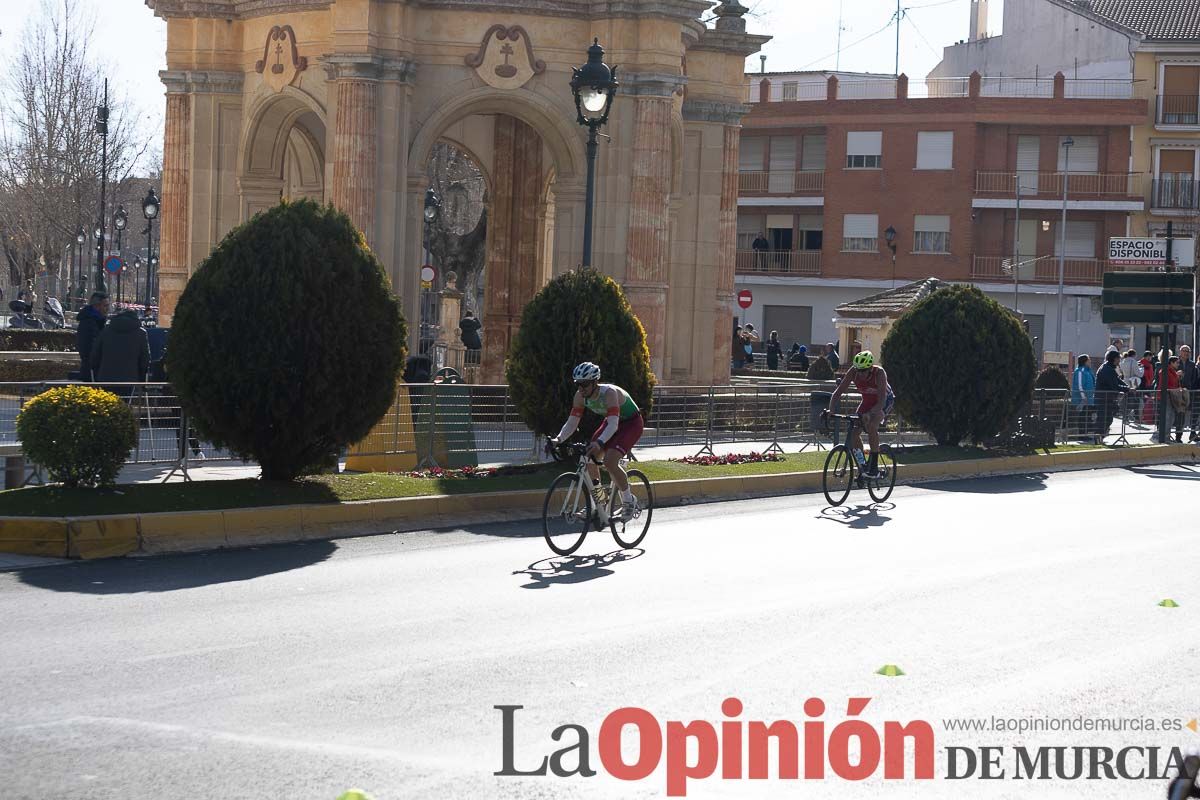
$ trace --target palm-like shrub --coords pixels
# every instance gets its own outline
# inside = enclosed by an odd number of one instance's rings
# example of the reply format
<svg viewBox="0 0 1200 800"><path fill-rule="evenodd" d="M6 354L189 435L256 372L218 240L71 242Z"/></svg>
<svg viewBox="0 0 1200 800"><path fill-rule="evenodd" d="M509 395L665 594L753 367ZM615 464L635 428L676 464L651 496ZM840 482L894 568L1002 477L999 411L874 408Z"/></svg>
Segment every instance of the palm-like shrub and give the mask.
<svg viewBox="0 0 1200 800"><path fill-rule="evenodd" d="M1039 373L1035 382L1035 388L1044 389L1058 389L1065 390L1070 388L1069 381L1061 369L1056 366L1048 366Z"/></svg>
<svg viewBox="0 0 1200 800"><path fill-rule="evenodd" d="M806 376L808 380L819 381L826 381L835 379L835 374L829 362L823 355L812 360Z"/></svg>
<svg viewBox="0 0 1200 800"><path fill-rule="evenodd" d="M996 434L1013 420L1031 395L1036 367L1032 343L1018 318L974 287L953 286L940 289L920 302L894 324L881 348L881 359L896 394L898 411L931 435L942 445L956 445L966 438L978 444Z"/></svg>
<svg viewBox="0 0 1200 800"><path fill-rule="evenodd" d="M574 394L571 371L580 362L591 361L601 366L603 382L617 384L627 390L641 409L648 414L656 380L650 368L645 332L619 287L612 279L591 268L566 273L550 281L525 308L519 330L510 347L505 373L520 417L536 434L551 435L557 433L569 413Z"/></svg>
<svg viewBox="0 0 1200 800"><path fill-rule="evenodd" d="M344 213L306 201L280 204L232 231L199 267L182 293L174 317L167 353L168 374L184 408L203 437L245 459L259 462L264 479L289 480L325 462L330 454L365 437L391 406L405 355L406 325L382 266Z"/></svg>
<svg viewBox="0 0 1200 800"><path fill-rule="evenodd" d="M116 394L86 386L69 386L48 390L27 402L17 416L17 432L25 453L32 461L45 467L51 479L71 488L110 486L114 484L125 461L137 442L137 425L132 411Z"/></svg>

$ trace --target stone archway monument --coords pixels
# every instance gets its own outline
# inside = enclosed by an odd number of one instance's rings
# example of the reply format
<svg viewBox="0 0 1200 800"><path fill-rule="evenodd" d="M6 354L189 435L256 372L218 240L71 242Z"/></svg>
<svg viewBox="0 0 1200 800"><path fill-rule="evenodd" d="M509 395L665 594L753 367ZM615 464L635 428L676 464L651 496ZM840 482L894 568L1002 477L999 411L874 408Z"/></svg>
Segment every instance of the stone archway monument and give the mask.
<svg viewBox="0 0 1200 800"><path fill-rule="evenodd" d="M569 78L597 36L623 75L597 166L594 265L620 282L647 331L654 370L663 383L724 381L728 375L736 227L738 148L744 96L744 60L768 39L745 33L744 6L730 0L581 0L145 0L168 24L166 125L163 180L160 303L167 321L191 272L232 227L283 198L312 197L346 210L385 265L411 324L418 319L426 166L437 142L449 140L469 150L489 180L483 373L488 380L502 380L504 355L528 299L550 278L581 263L586 134L576 123ZM713 28L699 20L715 12Z"/></svg>

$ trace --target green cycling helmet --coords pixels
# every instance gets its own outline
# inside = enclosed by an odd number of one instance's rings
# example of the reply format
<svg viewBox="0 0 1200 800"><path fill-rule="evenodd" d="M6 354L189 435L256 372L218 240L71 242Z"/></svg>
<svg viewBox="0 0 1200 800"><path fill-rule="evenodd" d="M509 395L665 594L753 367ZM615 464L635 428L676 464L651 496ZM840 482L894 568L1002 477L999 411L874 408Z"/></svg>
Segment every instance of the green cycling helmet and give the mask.
<svg viewBox="0 0 1200 800"><path fill-rule="evenodd" d="M874 364L875 360L873 354L869 351L863 351L854 356L853 361L853 365L858 369L863 370L870 369Z"/></svg>

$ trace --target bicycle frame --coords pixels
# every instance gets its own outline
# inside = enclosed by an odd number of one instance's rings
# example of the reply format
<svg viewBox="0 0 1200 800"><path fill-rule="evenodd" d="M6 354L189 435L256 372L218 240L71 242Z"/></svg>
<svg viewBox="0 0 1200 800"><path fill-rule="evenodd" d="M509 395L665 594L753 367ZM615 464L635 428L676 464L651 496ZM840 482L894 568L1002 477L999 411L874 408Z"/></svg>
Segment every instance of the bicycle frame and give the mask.
<svg viewBox="0 0 1200 800"><path fill-rule="evenodd" d="M561 512L565 514L569 507L578 511L581 499L580 493L586 491L590 496L596 485L592 480L588 468L589 459L586 453L580 456L577 472L580 479L566 496ZM596 512L600 528L608 525L610 516L610 507L616 494L615 486L610 477L608 501L603 508L597 508ZM629 456L623 456L619 462L623 467L629 463ZM605 469L603 462L596 462L601 469Z"/></svg>

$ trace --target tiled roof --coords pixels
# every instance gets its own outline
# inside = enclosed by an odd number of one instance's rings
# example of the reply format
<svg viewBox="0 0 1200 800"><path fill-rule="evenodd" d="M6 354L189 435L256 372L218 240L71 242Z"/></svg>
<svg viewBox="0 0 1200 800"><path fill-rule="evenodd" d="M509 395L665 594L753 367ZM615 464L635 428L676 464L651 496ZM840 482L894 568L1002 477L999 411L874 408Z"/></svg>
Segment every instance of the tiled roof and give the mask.
<svg viewBox="0 0 1200 800"><path fill-rule="evenodd" d="M1200 40L1200 0L1075 0L1075 5L1141 34L1151 40Z"/></svg>
<svg viewBox="0 0 1200 800"><path fill-rule="evenodd" d="M836 312L838 316L851 318L898 317L918 302L924 299L946 283L938 279L930 277L923 280L901 286L897 288L838 306Z"/></svg>

